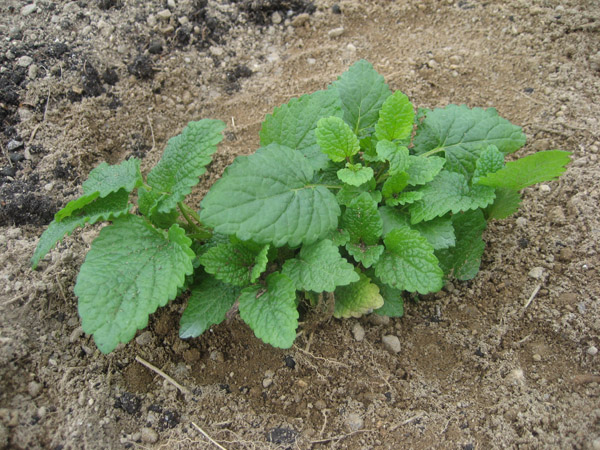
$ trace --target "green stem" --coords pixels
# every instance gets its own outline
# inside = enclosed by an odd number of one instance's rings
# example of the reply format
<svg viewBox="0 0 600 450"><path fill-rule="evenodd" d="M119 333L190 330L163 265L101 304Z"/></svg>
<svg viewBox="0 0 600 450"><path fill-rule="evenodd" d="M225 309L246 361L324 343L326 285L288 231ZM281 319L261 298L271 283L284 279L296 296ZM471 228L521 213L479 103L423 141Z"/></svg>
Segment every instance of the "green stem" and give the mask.
<svg viewBox="0 0 600 450"><path fill-rule="evenodd" d="M186 208L184 208L182 202L178 203L179 208L183 216L186 220L189 225L194 231L195 232L200 232L202 231L198 225L192 221L192 219L187 213Z"/></svg>
<svg viewBox="0 0 600 450"><path fill-rule="evenodd" d="M427 157L439 152L444 151L445 151L445 148L443 147L437 147L419 156L423 157Z"/></svg>

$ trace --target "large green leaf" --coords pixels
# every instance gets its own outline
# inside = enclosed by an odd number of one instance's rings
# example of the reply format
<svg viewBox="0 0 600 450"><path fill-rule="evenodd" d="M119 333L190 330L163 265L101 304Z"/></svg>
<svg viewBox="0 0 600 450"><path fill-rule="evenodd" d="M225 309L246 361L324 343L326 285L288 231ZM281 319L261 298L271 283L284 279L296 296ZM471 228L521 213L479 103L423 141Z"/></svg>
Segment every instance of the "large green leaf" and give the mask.
<svg viewBox="0 0 600 450"><path fill-rule="evenodd" d="M86 223L93 224L100 221L110 220L128 213L131 205L128 202L130 193L125 190L119 190L119 191L109 194L103 198L97 198L97 192L90 196L85 196L85 202L80 202L84 205L70 211L68 216L60 220L53 220L41 236L31 260L32 268L36 268L40 259L44 257L65 235L70 234L77 228L85 226ZM92 197L93 201L86 203ZM70 202L66 209L74 202Z"/></svg>
<svg viewBox="0 0 600 450"><path fill-rule="evenodd" d="M494 145L502 152L506 154L516 151L525 144L526 138L521 128L500 117L495 109L469 108L464 105L450 105L444 108L426 112L425 117L418 126L414 142L414 151L418 154L440 152L444 152L446 161L445 169L462 174L469 181L475 169L477 160L481 151L490 145Z"/></svg>
<svg viewBox="0 0 600 450"><path fill-rule="evenodd" d="M411 216L411 221L413 224L423 221L427 221L450 212L456 213L473 209L483 208L492 203L495 197L495 192L493 188L476 185L470 188L464 176L458 173L444 170L438 174L434 180L421 188L419 192L423 192L423 198L409 205L409 209Z"/></svg>
<svg viewBox="0 0 600 450"><path fill-rule="evenodd" d="M201 281L194 284L191 289L191 294L186 308L180 319L180 327L179 334L180 338L190 338L199 336L207 330L213 325L221 323L226 317L226 313L230 310L241 291L241 289L221 282L212 277L205 277Z"/></svg>
<svg viewBox="0 0 600 450"><path fill-rule="evenodd" d="M333 162L341 162L354 155L359 151L360 147L359 142L356 136L347 124L340 117L328 117L319 120L315 133L318 144L322 152L326 154Z"/></svg>
<svg viewBox="0 0 600 450"><path fill-rule="evenodd" d="M488 219L503 219L509 217L517 211L520 205L521 199L519 192L514 190L501 188L497 188L495 191L496 196L493 203L486 208L485 211Z"/></svg>
<svg viewBox="0 0 600 450"><path fill-rule="evenodd" d="M418 231L405 228L399 228L388 233L384 240L386 249L375 266L375 274L383 282L396 289L425 294L439 291L443 285L442 279L443 273L438 264L438 260L435 256L433 246Z"/></svg>
<svg viewBox="0 0 600 450"><path fill-rule="evenodd" d="M155 229L139 216L127 215L116 220L113 224L103 229L92 245L80 270L74 292L79 298L79 313L82 319L83 331L93 335L98 348L104 353L110 352L120 343L126 343L134 337L137 330L147 326L149 315L175 297L178 289L184 284L185 276L192 274L194 253L190 248L191 242L180 227L173 225L167 233Z"/></svg>
<svg viewBox="0 0 600 450"><path fill-rule="evenodd" d="M298 256L295 258L287 260L283 266L282 273L290 278L295 284L296 290L307 290L317 292L333 292L337 286L345 285L359 280L358 274L354 271L354 267L341 256L337 247L329 240L323 240L311 245L303 246Z"/></svg>
<svg viewBox="0 0 600 450"><path fill-rule="evenodd" d="M367 245L372 245L378 243L382 233L382 221L377 209L377 204L368 192L364 192L350 202L343 215L341 223L343 229L347 230L350 235L350 243L355 243L362 242Z"/></svg>
<svg viewBox="0 0 600 450"><path fill-rule="evenodd" d="M540 182L553 180L561 175L566 170L566 166L570 161L569 152L554 150L535 153L515 161L508 162L505 167L478 179L478 183L482 185L500 188L511 189L517 191Z"/></svg>
<svg viewBox="0 0 600 450"><path fill-rule="evenodd" d="M361 137L368 128L374 127L379 117L379 112L386 99L391 95L391 91L381 75L377 73L371 64L364 60L360 60L352 66L333 83L330 89L335 89L339 94L342 103L343 117L357 136Z"/></svg>
<svg viewBox="0 0 600 450"><path fill-rule="evenodd" d="M300 153L274 143L258 150L255 154L236 158L233 164L227 168L222 178L215 183L202 201L200 216L202 221L216 231L225 234L234 234L242 240L251 240L258 243L271 243L275 246L309 244L325 237L336 228L340 209L335 197L328 189L323 186L312 184L313 169Z"/></svg>
<svg viewBox="0 0 600 450"><path fill-rule="evenodd" d="M315 134L318 121L322 118L333 116L341 117L343 114L339 97L335 91L318 91L311 94L290 100L290 102L275 109L272 114L267 115L260 131L260 145L265 146L274 143L300 151L309 161L314 170L318 170L327 167L328 157L321 152Z"/></svg>
<svg viewBox="0 0 600 450"><path fill-rule="evenodd" d="M342 286L335 290L335 298L334 317L339 318L359 317L373 310L381 307L384 302L378 286L372 283L370 279L363 273L359 273L360 277L358 281L347 286Z"/></svg>
<svg viewBox="0 0 600 450"><path fill-rule="evenodd" d="M254 286L244 289L239 298L239 310L241 318L251 327L256 336L264 342L279 348L287 348L291 347L296 337L296 329L298 325L298 313L296 303L296 291L293 280L279 273L273 273L266 278L266 287L260 286Z"/></svg>
<svg viewBox="0 0 600 450"><path fill-rule="evenodd" d="M156 213L169 213L191 192L191 188L198 183L198 178L207 171L205 167L211 162L213 153L217 150L217 145L223 138L221 133L226 125L220 120L204 119L196 122L190 122L180 135L171 138L168 142L161 159L149 173L147 177L147 183L153 190L140 189L140 197L149 195L152 200L152 205L149 209L149 215Z"/></svg>

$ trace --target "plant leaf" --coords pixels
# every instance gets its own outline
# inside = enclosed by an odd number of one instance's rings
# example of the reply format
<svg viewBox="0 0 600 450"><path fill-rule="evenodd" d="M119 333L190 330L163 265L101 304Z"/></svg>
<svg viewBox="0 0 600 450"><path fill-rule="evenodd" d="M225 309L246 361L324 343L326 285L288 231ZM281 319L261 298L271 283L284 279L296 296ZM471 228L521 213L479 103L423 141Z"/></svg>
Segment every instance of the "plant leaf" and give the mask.
<svg viewBox="0 0 600 450"><path fill-rule="evenodd" d="M474 210L452 216L452 221L456 235L456 245L446 250L442 250L436 253L440 261L440 264L446 273L453 269L454 277L460 280L469 280L475 277L479 270L481 262L481 258L485 248L485 244L482 238L482 234L486 227L486 222L482 210Z"/></svg>
<svg viewBox="0 0 600 450"><path fill-rule="evenodd" d="M505 167L493 173L489 173L478 180L478 184L488 186L516 190L520 190L526 187L545 181L550 181L560 176L566 170L566 166L570 161L570 152L556 150L538 152L519 159L515 161L508 162Z"/></svg>
<svg viewBox="0 0 600 450"><path fill-rule="evenodd" d="M261 286L254 286L244 289L239 298L239 310L241 318L247 323L254 332L256 336L266 343L281 348L287 348L291 347L296 337L296 329L298 325L298 313L296 305L296 293L294 282L286 276L279 273L273 273L266 278L266 289Z"/></svg>
<svg viewBox="0 0 600 450"><path fill-rule="evenodd" d="M476 167L473 176L472 183L476 184L479 178L491 173L496 172L504 167L504 161L505 155L501 152L494 145L490 145L482 151L479 158L476 162Z"/></svg>
<svg viewBox="0 0 600 450"><path fill-rule="evenodd" d="M500 117L495 109L469 108L465 105L450 105L442 109L436 109L426 113L425 117L418 126L414 142L414 150L416 154L422 154L428 152L444 151L446 160L445 169L462 174L469 181L476 167L476 162L481 151L489 145L494 145L504 154L511 153L519 149L525 144L526 138L521 128Z"/></svg>
<svg viewBox="0 0 600 450"><path fill-rule="evenodd" d="M343 113L343 118L357 136L361 137L366 129L374 126L379 117L379 111L387 98L391 95L391 91L381 75L377 73L371 64L364 60L359 60L335 81L330 88L337 91L341 100Z"/></svg>
<svg viewBox="0 0 600 450"><path fill-rule="evenodd" d="M215 278L230 285L244 287L255 281L266 268L269 245L257 245L251 242L235 241L223 243L214 246L205 251L199 258L200 264L204 266L204 270L208 273L214 275Z"/></svg>
<svg viewBox="0 0 600 450"><path fill-rule="evenodd" d="M350 167L340 169L337 173L338 178L345 183L354 186L360 186L364 184L373 178L374 173L372 167L363 167L359 163Z"/></svg>
<svg viewBox="0 0 600 450"><path fill-rule="evenodd" d="M405 228L392 230L384 239L386 249L375 266L375 274L383 282L396 289L425 294L439 291L443 285L442 279L443 273L434 254L433 246L418 231Z"/></svg>
<svg viewBox="0 0 600 450"><path fill-rule="evenodd" d="M410 226L425 237L435 250L445 249L454 246L456 241L452 220L450 216L446 215L446 216L436 218L426 222L422 222Z"/></svg>
<svg viewBox="0 0 600 450"><path fill-rule="evenodd" d="M383 283L379 285L380 293L384 301L383 306L375 310L374 313L379 315L391 317L402 317L404 314L404 300L402 296L402 291L393 288Z"/></svg>
<svg viewBox="0 0 600 450"><path fill-rule="evenodd" d="M495 189L496 196L495 201L484 210L488 219L503 219L508 217L515 213L519 208L521 200L519 192L510 189L500 188Z"/></svg>
<svg viewBox="0 0 600 450"><path fill-rule="evenodd" d="M412 186L422 185L431 182L444 166L445 162L444 158L434 156L426 157L410 155L408 168L406 170L409 175L408 184Z"/></svg>
<svg viewBox="0 0 600 450"><path fill-rule="evenodd" d="M342 286L336 289L335 298L334 317L339 318L360 317L374 309L380 308L383 304L383 299L380 293L379 287L370 280L365 274L358 272L360 278L358 281L347 286Z"/></svg>
<svg viewBox="0 0 600 450"><path fill-rule="evenodd" d="M319 91L293 99L289 102L275 109L272 114L267 115L260 131L260 145L265 147L273 143L279 144L301 152L309 161L314 170L324 169L327 165L328 159L320 150L315 133L318 121L323 118L332 116L341 117L343 114L339 97L335 92L328 90L326 91Z"/></svg>
<svg viewBox="0 0 600 450"><path fill-rule="evenodd" d="M366 245L363 243L347 243L345 247L349 254L358 262L362 264L365 268L369 268L378 261L380 257L384 250L384 247L381 245Z"/></svg>
<svg viewBox="0 0 600 450"><path fill-rule="evenodd" d="M336 196L337 201L342 205L347 206L356 198L364 192L369 193L374 201L378 204L382 199L382 195L380 191L376 189L376 184L374 179L370 179L368 182L359 186L345 185L339 190Z"/></svg>
<svg viewBox="0 0 600 450"><path fill-rule="evenodd" d="M377 204L371 197L369 193L363 192L348 205L342 217L342 228L348 231L351 243L357 243L362 242L368 246L377 244L382 234L382 221L377 209Z"/></svg>
<svg viewBox="0 0 600 450"><path fill-rule="evenodd" d="M416 157L410 158L408 148L404 146L400 146L388 140L382 140L377 143L377 153L380 157L382 159L390 163L389 171L390 175L393 175L401 172L405 172L408 168L412 159L416 159Z"/></svg>
<svg viewBox="0 0 600 450"><path fill-rule="evenodd" d="M397 91L385 100L379 113L379 119L375 127L375 132L376 136L379 141L386 140L391 141L398 140L402 141L409 140L411 136L413 128L415 115L413 106L406 95L399 91Z"/></svg>
<svg viewBox="0 0 600 450"><path fill-rule="evenodd" d="M321 151L327 155L333 162L340 162L345 160L351 156L357 154L360 148L359 142L356 136L347 124L340 118L335 116L320 119L317 125L315 132L316 139Z"/></svg>
<svg viewBox="0 0 600 450"><path fill-rule="evenodd" d="M438 174L434 180L420 189L423 194L423 198L409 206L409 210L411 215L411 222L414 224L423 221L431 220L438 216L442 216L449 212L457 213L463 211L479 208L483 208L492 203L495 197L494 188L480 189L485 186L475 186L470 189L464 176L458 173L444 170Z"/></svg>
<svg viewBox="0 0 600 450"><path fill-rule="evenodd" d="M212 277L205 277L199 282L194 283L191 289L191 294L187 306L180 319L180 324L179 337L183 339L196 337L201 335L213 325L221 323L226 317L226 313L230 310L242 289L221 282Z"/></svg>
<svg viewBox="0 0 600 450"><path fill-rule="evenodd" d="M83 192L87 195L98 192L100 197L105 197L112 193L123 189L128 192L132 192L136 188L142 186L143 182L142 176L140 170L140 160L134 158L130 158L117 165L110 165L104 162L99 165L89 173L88 178L82 185Z"/></svg>
<svg viewBox="0 0 600 450"><path fill-rule="evenodd" d="M350 237L349 233L345 230L341 229L334 229L328 237L333 243L334 245L339 246L343 246L350 241Z"/></svg>
<svg viewBox="0 0 600 450"><path fill-rule="evenodd" d="M386 204L390 206L405 205L414 203L419 200L423 199L423 193L419 191L406 191L395 195L387 199L386 200Z"/></svg>
<svg viewBox="0 0 600 450"><path fill-rule="evenodd" d="M31 260L32 268L35 269L40 261L64 236L72 233L76 228L85 226L86 223L93 224L99 221L110 220L128 213L131 205L128 202L130 193L124 190L120 190L110 194L103 198L96 198L90 203L84 204L81 208L71 210L69 215L61 220L53 220L49 225L40 238ZM87 198L97 197L97 192L91 196L83 196ZM68 206L74 202L70 202L65 208L70 207Z"/></svg>
<svg viewBox="0 0 600 450"><path fill-rule="evenodd" d="M337 286L346 285L359 280L358 274L354 271L354 267L341 256L337 247L329 240L323 240L314 244L303 246L299 254L296 258L287 260L283 266L282 273L290 278L295 284L296 290L307 290L317 292L333 292Z"/></svg>
<svg viewBox="0 0 600 450"><path fill-rule="evenodd" d="M384 198L388 199L393 198L393 199L397 198L400 193L405 189L408 184L408 180L409 176L406 172L400 172L392 175L386 180L382 187L381 191Z"/></svg>
<svg viewBox="0 0 600 450"><path fill-rule="evenodd" d="M127 215L118 219L110 226L103 228L91 247L81 268L74 291L79 298L79 313L82 319L83 332L93 335L98 348L104 353L110 352L120 343L126 343L134 337L137 330L148 326L148 316L176 296L178 288L184 284L185 276L192 274L194 253L190 248L191 242L178 225L172 225L167 234L154 228L139 216Z"/></svg>
<svg viewBox="0 0 600 450"><path fill-rule="evenodd" d="M313 169L300 153L274 143L258 150L255 154L236 158L233 164L227 168L222 178L215 183L202 201L201 220L216 231L225 234L234 234L242 240L251 240L258 243L271 243L275 246L309 244L325 237L337 227L338 217L341 212L335 196L325 187L311 184Z"/></svg>
<svg viewBox="0 0 600 450"><path fill-rule="evenodd" d="M213 153L217 150L217 144L223 139L222 132L226 125L220 120L204 119L196 122L190 122L181 134L169 139L161 159L147 175L147 184L152 187L153 206L149 210L150 216L156 212L163 213L168 213L175 209L178 203L184 200L198 182L198 178L207 171L205 167L211 162ZM140 189L140 195L147 195L146 189Z"/></svg>

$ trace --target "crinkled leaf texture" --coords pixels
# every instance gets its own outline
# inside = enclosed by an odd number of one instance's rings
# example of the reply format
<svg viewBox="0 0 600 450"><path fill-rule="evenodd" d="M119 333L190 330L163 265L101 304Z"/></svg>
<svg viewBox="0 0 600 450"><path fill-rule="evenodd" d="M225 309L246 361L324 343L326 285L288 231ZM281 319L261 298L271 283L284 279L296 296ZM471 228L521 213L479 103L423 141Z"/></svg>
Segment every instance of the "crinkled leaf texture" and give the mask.
<svg viewBox="0 0 600 450"><path fill-rule="evenodd" d="M282 273L290 278L295 284L296 290L305 290L317 292L333 292L337 286L346 285L359 280L358 274L354 271L354 267L341 256L338 247L333 244L331 240L323 240L311 245L303 246L298 256L295 258L287 260L283 266Z"/></svg>
<svg viewBox="0 0 600 450"><path fill-rule="evenodd" d="M97 198L96 194L89 196L84 196L85 200L84 205L69 212L69 215L61 220L53 220L41 236L33 256L31 260L32 268L35 269L40 261L64 236L72 233L76 228L85 226L87 223L92 224L100 221L111 220L128 213L131 205L128 203L129 197L129 192L122 190L109 194L103 198ZM94 198L91 202L87 203L90 198Z"/></svg>
<svg viewBox="0 0 600 450"><path fill-rule="evenodd" d="M222 178L215 183L202 201L200 216L204 224L223 234L234 234L242 240L251 240L260 244L270 243L276 246L310 244L329 235L337 226L340 209L334 194L323 186L311 184L314 172L307 160L300 153L275 143L258 150L254 155L237 157L233 164L227 168Z"/></svg>
<svg viewBox="0 0 600 450"><path fill-rule="evenodd" d="M414 110L413 106L406 95L399 91L396 91L385 100L379 113L379 119L375 127L376 136L379 141L384 140L393 141L397 140L402 141L410 140L414 123Z"/></svg>
<svg viewBox="0 0 600 450"><path fill-rule="evenodd" d="M260 144L264 147L273 143L288 147L299 151L304 155L315 170L323 169L327 166L328 160L327 156L321 152L315 134L318 121L323 118L333 116L339 117L343 115L340 99L336 92L328 90L329 91L319 91L293 99L289 102L275 109L272 114L267 115L262 125L260 133Z"/></svg>
<svg viewBox="0 0 600 450"><path fill-rule="evenodd" d="M341 224L343 229L347 230L350 236L350 242L355 243L363 242L367 245L373 245L378 243L382 233L382 221L377 208L377 204L368 192L362 192L359 196L352 200L346 209L342 218Z"/></svg>
<svg viewBox="0 0 600 450"><path fill-rule="evenodd" d="M517 191L540 182L553 180L561 175L566 170L566 166L570 161L570 152L556 150L538 152L519 159L515 161L508 162L505 167L493 173L489 173L485 176L479 178L478 183L482 185L515 190Z"/></svg>
<svg viewBox="0 0 600 450"><path fill-rule="evenodd" d="M383 306L375 310L374 313L384 316L393 317L402 317L404 314L404 303L402 295L402 291L391 287L383 283L379 284L380 290L380 294L382 295L384 302Z"/></svg>
<svg viewBox="0 0 600 450"><path fill-rule="evenodd" d="M480 267L482 255L485 249L485 243L482 239L482 234L486 227L486 222L482 210L474 210L452 216L452 221L456 236L456 246L435 253L445 273L449 273L452 269L455 278L465 281L474 278L478 272Z"/></svg>
<svg viewBox="0 0 600 450"><path fill-rule="evenodd" d="M135 158L131 158L117 165L109 165L105 162L101 163L89 173L88 178L82 185L84 194L91 194L98 191L100 197L105 197L111 193L124 189L128 192L132 192L136 188L140 187L143 183L142 176L140 170L140 161Z"/></svg>
<svg viewBox="0 0 600 450"><path fill-rule="evenodd" d="M343 161L347 158L356 154L360 148L359 142L356 136L347 124L340 117L328 117L319 120L315 133L318 144L322 152L326 154L332 161L337 162Z"/></svg>
<svg viewBox="0 0 600 450"><path fill-rule="evenodd" d="M170 139L159 162L148 174L147 183L153 190L140 189L140 205L143 215L151 216L156 213L167 214L176 208L178 202L183 201L197 183L199 177L206 172L205 166L211 162L213 153L217 150L217 144L223 139L222 132L226 125L220 120L204 119L199 121L189 123L182 133Z"/></svg>
<svg viewBox="0 0 600 450"><path fill-rule="evenodd" d="M450 105L444 108L426 112L425 117L418 126L414 142L414 150L416 154L431 152L443 151L446 158L445 169L462 174L469 181L475 169L477 160L481 151L489 145L494 145L505 154L514 152L525 144L526 138L521 128L500 117L495 109L469 108L465 105Z"/></svg>
<svg viewBox="0 0 600 450"><path fill-rule="evenodd" d="M449 212L457 213L463 211L485 207L492 203L495 197L495 192L493 188L476 185L470 188L464 176L458 173L444 170L438 174L434 180L420 189L423 194L423 198L413 203L408 207L411 215L411 221L413 224L434 219L435 217L442 216Z"/></svg>
<svg viewBox="0 0 600 450"><path fill-rule="evenodd" d="M404 146L400 146L393 142L386 140L382 140L377 143L377 153L381 159L388 161L390 165L389 170L390 176L407 170L411 162L411 159L416 159L416 157L410 158L408 148Z"/></svg>
<svg viewBox="0 0 600 450"><path fill-rule="evenodd" d="M259 285L245 288L239 298L239 310L241 318L248 324L258 338L275 347L284 348L291 347L296 337L296 331L299 316L296 304L296 290L293 281L285 275L278 273L273 273L266 278L266 288Z"/></svg>
<svg viewBox="0 0 600 450"><path fill-rule="evenodd" d="M390 232L384 239L386 249L375 266L375 274L383 282L396 289L423 294L439 291L443 285L442 281L443 273L434 254L433 246L418 231L405 228L400 228Z"/></svg>
<svg viewBox="0 0 600 450"><path fill-rule="evenodd" d="M496 172L504 167L504 161L505 155L493 145L489 145L487 148L480 152L480 156L476 163L476 167L473 176L472 182L473 184L477 183L480 177L484 177L486 174L490 174Z"/></svg>
<svg viewBox="0 0 600 450"><path fill-rule="evenodd" d="M442 169L445 163L445 159L440 157L433 156L427 157L410 155L409 160L409 165L406 170L409 175L408 184L412 186L422 185L431 182Z"/></svg>
<svg viewBox="0 0 600 450"><path fill-rule="evenodd" d="M353 317L357 318L373 310L381 307L384 303L379 287L375 284L364 274L359 272L360 277L358 281L347 286L343 286L336 289L335 296L334 317L339 318L348 318Z"/></svg>
<svg viewBox="0 0 600 450"><path fill-rule="evenodd" d="M337 172L338 178L343 182L349 185L356 186L360 186L373 179L374 173L372 167L363 167L359 164L345 168L341 169Z"/></svg>
<svg viewBox="0 0 600 450"><path fill-rule="evenodd" d="M381 245L367 245L363 243L347 243L345 247L347 251L356 261L360 263L366 268L370 267L377 262L384 250L384 247Z"/></svg>
<svg viewBox="0 0 600 450"><path fill-rule="evenodd" d="M379 117L379 112L384 102L392 94L384 79L373 67L370 63L364 60L359 60L335 81L330 88L337 91L342 102L343 118L357 136L361 137L368 128L374 127Z"/></svg>
<svg viewBox="0 0 600 450"><path fill-rule="evenodd" d="M223 283L212 277L206 277L194 284L191 289L191 294L186 308L180 319L180 325L179 336L182 338L190 338L199 336L212 326L221 323L226 317L226 313L230 310L241 291L240 288Z"/></svg>
<svg viewBox="0 0 600 450"><path fill-rule="evenodd" d="M232 242L222 243L214 246L205 251L199 258L199 262L203 265L206 272L212 274L217 279L223 282L236 286L244 287L254 282L266 268L268 260L266 256L270 245L258 245L251 242L245 242L233 239Z"/></svg>
<svg viewBox="0 0 600 450"><path fill-rule="evenodd" d="M93 335L98 347L104 354L114 350L119 343L126 343L134 337L137 330L147 326L148 316L176 296L178 288L184 284L185 276L192 274L194 253L190 248L191 242L178 225L173 225L167 233L157 230L140 216L127 215L115 220L113 224L103 229L92 245L81 268L74 291L79 298L78 310L82 320L83 331Z"/></svg>

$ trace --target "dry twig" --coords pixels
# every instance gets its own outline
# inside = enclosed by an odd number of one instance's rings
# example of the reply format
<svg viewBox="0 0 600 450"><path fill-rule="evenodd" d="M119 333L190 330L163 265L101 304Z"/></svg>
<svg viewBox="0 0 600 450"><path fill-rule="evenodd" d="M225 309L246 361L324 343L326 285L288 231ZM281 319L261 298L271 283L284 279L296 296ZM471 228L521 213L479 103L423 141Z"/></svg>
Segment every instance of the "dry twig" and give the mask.
<svg viewBox="0 0 600 450"><path fill-rule="evenodd" d="M196 423L192 422L191 423L193 427L198 431L207 439L218 448L222 450L227 450L223 447L209 436L206 432L199 427Z"/></svg>
<svg viewBox="0 0 600 450"><path fill-rule="evenodd" d="M138 362L162 377L168 382L177 388L181 392L185 395L186 394L192 394L189 390L180 384L171 377L164 372L145 360L138 356L134 357Z"/></svg>

